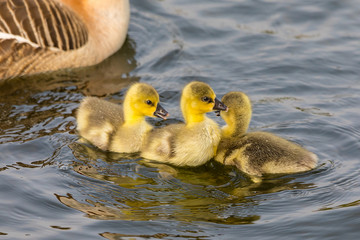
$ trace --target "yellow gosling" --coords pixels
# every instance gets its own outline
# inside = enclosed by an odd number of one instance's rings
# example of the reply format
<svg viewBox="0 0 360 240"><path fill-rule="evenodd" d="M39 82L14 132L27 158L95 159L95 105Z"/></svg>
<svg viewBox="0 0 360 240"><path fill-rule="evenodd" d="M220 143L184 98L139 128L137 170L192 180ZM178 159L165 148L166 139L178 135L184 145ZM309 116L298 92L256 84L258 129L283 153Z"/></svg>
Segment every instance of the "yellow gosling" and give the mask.
<svg viewBox="0 0 360 240"><path fill-rule="evenodd" d="M145 117L159 117L165 119L169 114L163 109L159 103L159 96L156 90L150 85L143 83L136 83L130 87L125 96L123 106L118 105L95 97L86 97L81 103L77 112L77 130L80 135L94 145L103 150L126 153L139 152L145 135L152 129L151 125L147 123Z"/></svg>
<svg viewBox="0 0 360 240"><path fill-rule="evenodd" d="M242 92L228 92L222 99L223 103L227 105L229 109L227 112L220 112L221 116L227 124L222 129L222 135L215 160L226 165L233 165L245 173L256 177L260 177L264 174L286 174L307 171L316 167L318 158L315 154L310 152L296 144L270 133L264 132L254 132L246 133L250 122L252 112L251 103L247 95Z"/></svg>
<svg viewBox="0 0 360 240"><path fill-rule="evenodd" d="M203 164L212 158L216 152L217 146L220 140L221 132L217 124L212 120L206 117L206 113L215 110L226 110L226 106L216 99L216 95L210 86L206 83L194 81L185 86L182 92L181 101L181 108L185 122L184 124L174 124L162 128L154 129L146 136L141 152L141 156L147 159L167 163L178 166L198 166Z"/></svg>
<svg viewBox="0 0 360 240"><path fill-rule="evenodd" d="M14 0L0 0L0 79L22 75L55 70L63 68L72 68L97 64L117 51L123 44L126 38L130 16L129 0Z"/></svg>

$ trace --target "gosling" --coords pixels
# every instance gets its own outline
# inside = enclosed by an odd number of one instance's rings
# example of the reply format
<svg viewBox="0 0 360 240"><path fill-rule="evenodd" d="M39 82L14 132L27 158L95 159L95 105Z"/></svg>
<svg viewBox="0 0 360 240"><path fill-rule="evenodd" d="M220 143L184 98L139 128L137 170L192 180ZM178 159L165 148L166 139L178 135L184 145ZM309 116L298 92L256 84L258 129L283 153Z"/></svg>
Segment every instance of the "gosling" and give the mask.
<svg viewBox="0 0 360 240"><path fill-rule="evenodd" d="M136 83L129 88L125 96L124 101L122 106L94 97L88 97L84 98L79 107L76 118L77 120L77 130L80 136L102 150L123 153L140 152L141 145L145 136L152 128L150 124L146 122L145 116L154 117L165 119L168 115L167 111L159 104L159 96L156 90L150 85L143 83Z"/></svg>
<svg viewBox="0 0 360 240"><path fill-rule="evenodd" d="M222 135L215 160L226 165L234 165L241 171L249 175L257 177L261 177L265 174L287 174L307 171L316 167L318 159L316 155L296 144L270 133L264 132L254 132L246 133L250 122L252 112L251 103L247 95L242 92L228 92L222 99L223 103L227 105L229 109L227 112L221 112L220 114L226 124L222 129Z"/></svg>
<svg viewBox="0 0 360 240"><path fill-rule="evenodd" d="M205 163L209 160L214 157L221 135L221 131L218 125L212 120L206 116L206 113L215 110L225 110L228 108L218 100L212 88L208 84L201 82L195 81L186 85L183 90L180 104L185 123L175 124L169 125L162 128L154 129L146 136L141 152L141 156L149 160L153 160L178 166L190 166L192 167L201 165Z"/></svg>

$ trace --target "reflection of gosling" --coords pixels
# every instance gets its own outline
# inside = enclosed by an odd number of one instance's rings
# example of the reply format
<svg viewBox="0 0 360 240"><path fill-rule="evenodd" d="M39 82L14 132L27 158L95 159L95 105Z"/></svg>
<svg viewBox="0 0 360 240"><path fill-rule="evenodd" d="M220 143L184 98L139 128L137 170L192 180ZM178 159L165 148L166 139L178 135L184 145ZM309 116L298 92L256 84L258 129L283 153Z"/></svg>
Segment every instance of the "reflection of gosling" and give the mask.
<svg viewBox="0 0 360 240"><path fill-rule="evenodd" d="M158 129L153 129L145 139L144 146L142 150L141 156L148 159L168 163L179 166L197 166L203 164L214 156L218 144L220 140L221 131L217 124L212 120L206 117L205 113L215 110L226 110L226 106L216 99L216 95L212 89L208 84L200 82L190 82L183 90L181 98L181 109L185 120L185 124L174 124Z"/></svg>
<svg viewBox="0 0 360 240"><path fill-rule="evenodd" d="M304 149L298 145L270 133L262 132L258 132L246 133L250 122L252 111L250 101L246 94L239 92L229 92L221 99L230 109L226 112L220 112L221 116L225 121L227 125L222 128L222 137L218 149L216 160L227 165L234 165L240 170L250 175L257 176L262 176L263 174L292 173L310 170L316 167L318 159L316 155Z"/></svg>
<svg viewBox="0 0 360 240"><path fill-rule="evenodd" d="M86 97L81 103L77 113L77 130L81 136L96 146L103 150L107 150L115 152L136 152L140 151L141 144L146 133L152 129L152 126L146 122L145 117L148 116L152 117L156 116L165 119L169 114L163 109L159 103L159 95L153 87L147 84L141 83L136 83L130 87L126 94L124 101L123 106L118 105L95 97Z"/></svg>

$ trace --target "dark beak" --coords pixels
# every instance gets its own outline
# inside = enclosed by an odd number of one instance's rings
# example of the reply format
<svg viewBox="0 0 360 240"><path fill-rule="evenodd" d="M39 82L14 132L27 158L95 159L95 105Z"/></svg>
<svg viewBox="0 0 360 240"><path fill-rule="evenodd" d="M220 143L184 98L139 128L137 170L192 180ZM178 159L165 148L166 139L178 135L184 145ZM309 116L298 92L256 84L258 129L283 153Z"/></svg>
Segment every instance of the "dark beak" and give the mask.
<svg viewBox="0 0 360 240"><path fill-rule="evenodd" d="M228 107L223 103L216 98L215 99L215 103L213 109L213 110L218 111L228 111Z"/></svg>
<svg viewBox="0 0 360 240"><path fill-rule="evenodd" d="M165 120L166 120L169 115L169 114L158 102L156 110L154 113L154 116L161 118Z"/></svg>

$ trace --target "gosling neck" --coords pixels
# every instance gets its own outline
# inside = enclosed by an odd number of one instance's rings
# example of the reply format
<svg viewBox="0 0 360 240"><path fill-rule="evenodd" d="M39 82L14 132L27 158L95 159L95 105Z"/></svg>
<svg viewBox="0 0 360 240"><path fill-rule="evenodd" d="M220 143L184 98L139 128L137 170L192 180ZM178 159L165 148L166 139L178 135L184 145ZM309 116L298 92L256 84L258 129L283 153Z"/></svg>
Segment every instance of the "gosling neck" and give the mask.
<svg viewBox="0 0 360 240"><path fill-rule="evenodd" d="M194 110L191 106L191 101L187 101L187 100L182 98L181 101L181 108L182 112L186 125L197 123L204 121L206 118L206 117L205 113Z"/></svg>
<svg viewBox="0 0 360 240"><path fill-rule="evenodd" d="M198 123L202 122L206 119L206 115L203 113L199 114L195 114L190 112L191 113L187 112L189 113L184 114L184 118L186 123L186 125L190 125L194 123Z"/></svg>
<svg viewBox="0 0 360 240"><path fill-rule="evenodd" d="M132 125L137 124L143 122L145 122L145 115L134 109L134 107L130 102L125 100L123 105L124 117L124 124L127 125Z"/></svg>
<svg viewBox="0 0 360 240"><path fill-rule="evenodd" d="M229 117L225 120L227 125L224 126L222 130L222 135L225 137L232 137L241 136L245 134L247 132L251 118L251 114L247 114L245 115L234 115Z"/></svg>

